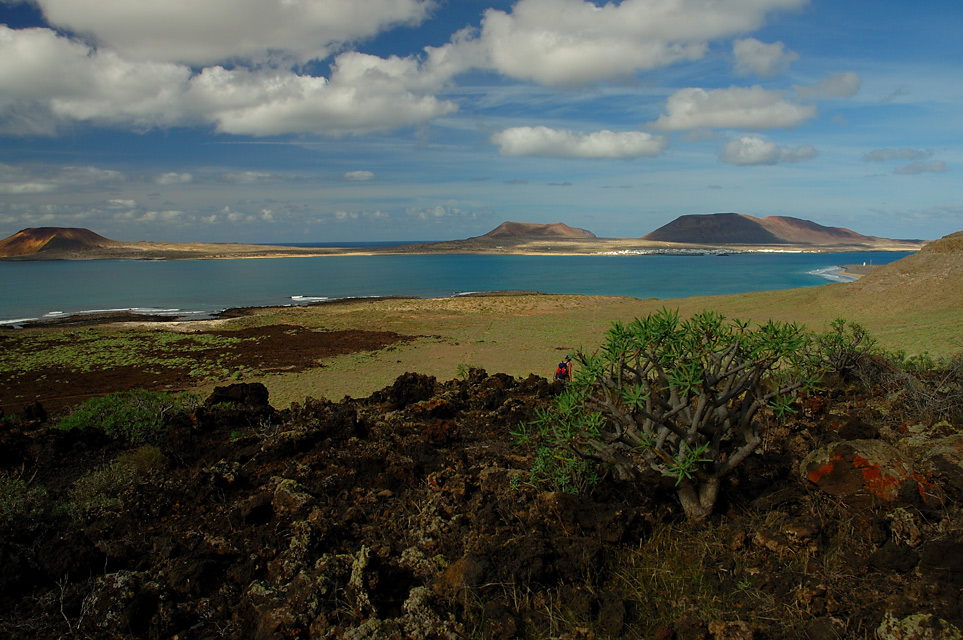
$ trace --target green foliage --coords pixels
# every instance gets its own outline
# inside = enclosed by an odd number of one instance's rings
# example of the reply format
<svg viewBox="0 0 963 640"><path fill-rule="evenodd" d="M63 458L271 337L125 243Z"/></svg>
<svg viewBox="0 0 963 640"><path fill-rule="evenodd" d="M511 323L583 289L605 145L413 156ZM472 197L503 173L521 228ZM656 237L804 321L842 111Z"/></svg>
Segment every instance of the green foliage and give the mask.
<svg viewBox="0 0 963 640"><path fill-rule="evenodd" d="M126 496L155 473L166 466L166 459L157 447L147 445L121 455L111 463L87 473L76 481L70 492L70 499L66 510L74 520L79 522L122 507Z"/></svg>
<svg viewBox="0 0 963 640"><path fill-rule="evenodd" d="M831 322L831 329L827 332L814 337L813 348L819 362L826 370L845 378L854 374L867 357L883 353L877 346L877 341L860 325L854 322L848 322L840 317Z"/></svg>
<svg viewBox="0 0 963 640"><path fill-rule="evenodd" d="M916 374L928 372L946 365L952 365L952 359L948 362L934 359L928 352L918 354L908 355L905 350L898 350L887 354L891 362L899 369L906 372Z"/></svg>
<svg viewBox="0 0 963 640"><path fill-rule="evenodd" d="M594 461L584 459L572 452L546 447L540 447L537 451L535 460L532 465L530 473L530 482L547 484L552 490L573 494L581 493L598 483L599 478Z"/></svg>
<svg viewBox="0 0 963 640"><path fill-rule="evenodd" d="M40 520L47 516L52 508L46 490L41 487L30 487L20 478L15 478L0 476L0 526L21 525Z"/></svg>
<svg viewBox="0 0 963 640"><path fill-rule="evenodd" d="M191 410L197 406L197 398L191 395L177 396L166 393L151 392L144 390L133 390L90 399L75 409L55 426L60 430L80 430L93 429L100 430L112 438L132 443L154 442L161 437L168 427L168 420L171 415Z"/></svg>
<svg viewBox="0 0 963 640"><path fill-rule="evenodd" d="M80 331L43 333L20 337L0 350L0 369L6 377L0 382L14 383L24 372L52 368L60 368L68 371L83 372L129 367L149 370L185 368L190 370L190 375L199 379L221 377L225 368L234 366L231 349L247 339L207 333L190 334L162 331L116 331L93 329L85 329ZM198 365L198 353L208 354L204 364ZM218 353L214 362L206 363L210 353Z"/></svg>
<svg viewBox="0 0 963 640"><path fill-rule="evenodd" d="M456 369L456 373L457 377L463 380L469 380L472 370L480 370L480 367L475 366L467 363L459 363Z"/></svg>
<svg viewBox="0 0 963 640"><path fill-rule="evenodd" d="M800 390L813 388L821 376L810 358L810 337L799 325L770 322L754 328L737 320L727 322L721 314L706 311L683 321L677 312L663 310L627 324L614 323L596 354L578 353L575 379L535 420L515 434L520 442L536 447L535 475L548 479L576 459L608 465L620 479L638 481L652 470L674 481L685 511L695 520L709 514L715 501L720 481L762 443L755 415L765 407L780 415L793 411L792 402ZM568 481L567 487L578 487L580 483Z"/></svg>

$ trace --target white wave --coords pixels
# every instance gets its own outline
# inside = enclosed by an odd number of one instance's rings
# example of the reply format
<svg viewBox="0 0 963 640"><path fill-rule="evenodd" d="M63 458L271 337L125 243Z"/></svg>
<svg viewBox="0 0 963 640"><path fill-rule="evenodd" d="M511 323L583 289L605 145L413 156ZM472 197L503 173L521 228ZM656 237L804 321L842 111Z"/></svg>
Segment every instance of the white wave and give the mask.
<svg viewBox="0 0 963 640"><path fill-rule="evenodd" d="M834 266L825 268L818 269L808 272L809 274L827 279L836 282L851 282L857 280L857 278L843 273L843 268L839 266Z"/></svg>
<svg viewBox="0 0 963 640"><path fill-rule="evenodd" d="M37 318L18 318L20 319L0 320L0 326L4 326L8 325L13 326L35 321Z"/></svg>

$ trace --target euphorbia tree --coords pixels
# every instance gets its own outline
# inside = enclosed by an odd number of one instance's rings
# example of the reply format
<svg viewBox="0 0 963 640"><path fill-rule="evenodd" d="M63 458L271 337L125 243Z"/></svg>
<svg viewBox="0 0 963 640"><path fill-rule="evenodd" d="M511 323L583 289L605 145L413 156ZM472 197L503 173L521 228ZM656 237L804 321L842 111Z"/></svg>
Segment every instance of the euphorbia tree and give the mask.
<svg viewBox="0 0 963 640"><path fill-rule="evenodd" d="M595 354L578 353L575 379L523 432L521 437L558 454L539 458L571 461L574 456L608 465L622 480L641 480L653 471L674 479L678 495L687 517L697 521L712 513L722 480L761 444L758 411L768 406L780 414L789 410L791 401L800 390L812 386L818 378L809 365L807 356L809 337L799 325L772 322L753 328L739 320L727 321L719 313L705 312L681 321L678 312L662 311L626 324L616 323L609 331L605 342Z"/></svg>

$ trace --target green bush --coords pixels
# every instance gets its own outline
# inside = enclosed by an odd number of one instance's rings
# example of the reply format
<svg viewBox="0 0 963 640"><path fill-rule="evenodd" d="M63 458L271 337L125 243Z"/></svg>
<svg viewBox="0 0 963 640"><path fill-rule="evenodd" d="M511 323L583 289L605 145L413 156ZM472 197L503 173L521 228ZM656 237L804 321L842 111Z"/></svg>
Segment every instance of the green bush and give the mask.
<svg viewBox="0 0 963 640"><path fill-rule="evenodd" d="M812 388L820 377L808 349L812 339L799 325L770 322L754 329L737 320L726 322L722 315L706 311L682 322L677 312L664 310L624 325L618 322L609 330L605 342L596 354L577 353L575 378L547 409L539 411L535 420L516 434L521 441L536 446L539 471L546 479L567 477L564 466L571 466L574 457L606 465L622 480L644 482L655 474L672 479L686 515L694 521L706 517L714 507L721 481L762 443L756 414L767 406L780 415L791 411L791 403L800 390ZM567 472L574 482L582 471Z"/></svg>
<svg viewBox="0 0 963 640"><path fill-rule="evenodd" d="M883 354L877 346L877 341L859 324L838 317L832 322L829 332L814 336L813 351L819 364L828 372L834 373L843 378L852 377L869 357Z"/></svg>
<svg viewBox="0 0 963 640"><path fill-rule="evenodd" d="M167 460L155 446L145 445L133 451L122 454L111 463L89 472L78 479L71 490L67 510L76 522L123 506L125 495L145 481L155 472L165 467Z"/></svg>
<svg viewBox="0 0 963 640"><path fill-rule="evenodd" d="M46 490L41 487L29 487L22 479L0 476L0 526L22 525L44 519L49 513L51 509L51 504Z"/></svg>
<svg viewBox="0 0 963 640"><path fill-rule="evenodd" d="M116 393L88 400L74 410L56 425L61 430L78 430L98 429L112 438L136 444L157 441L167 429L170 416L194 409L197 405L196 398L189 395L183 396L139 390Z"/></svg>

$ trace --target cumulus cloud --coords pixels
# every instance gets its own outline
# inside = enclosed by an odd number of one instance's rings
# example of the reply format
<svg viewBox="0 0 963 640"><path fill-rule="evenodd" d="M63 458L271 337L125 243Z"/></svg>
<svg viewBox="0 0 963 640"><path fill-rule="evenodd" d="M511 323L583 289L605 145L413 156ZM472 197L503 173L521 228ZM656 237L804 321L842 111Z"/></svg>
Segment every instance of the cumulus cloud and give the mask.
<svg viewBox="0 0 963 640"><path fill-rule="evenodd" d="M359 170L357 171L352 171L346 172L343 176L343 180L354 182L361 182L375 180L375 175L373 172L364 170Z"/></svg>
<svg viewBox="0 0 963 640"><path fill-rule="evenodd" d="M603 130L587 134L555 129L543 126L508 128L491 136L491 142L499 147L502 156L543 156L563 158L585 158L589 159L612 158L632 158L642 156L657 156L667 145L666 138L642 132L616 132Z"/></svg>
<svg viewBox="0 0 963 640"><path fill-rule="evenodd" d="M784 73L792 62L798 59L799 55L794 52L786 50L783 42L767 44L753 38L748 38L735 41L733 48L733 54L735 61L735 72L740 75L758 75L764 77L770 77Z"/></svg>
<svg viewBox="0 0 963 640"><path fill-rule="evenodd" d="M222 132L262 136L294 132L306 132L333 135L389 130L423 123L456 110L455 103L438 99L428 91L436 87L436 82L421 71L418 61L413 58L383 58L354 52L339 55L332 66L331 78L298 75L292 72L238 69L208 68L192 80L187 99L201 108Z"/></svg>
<svg viewBox="0 0 963 640"><path fill-rule="evenodd" d="M186 65L164 62L131 61L108 49L93 49L80 41L68 39L49 29L12 30L0 24L0 120L5 131L16 128L24 111L45 114L54 121L78 121L145 128L213 124L220 132L261 136L288 133L312 133L335 135L381 131L417 125L456 110L454 103L437 99L431 92L440 86L439 79L424 70L415 58L383 58L352 52L341 54L333 63L330 78L301 75L293 71L266 67L208 67L196 73ZM41 126L30 122L30 132Z"/></svg>
<svg viewBox="0 0 963 640"><path fill-rule="evenodd" d="M948 170L947 165L942 161L935 161L931 162L915 162L902 166L894 168L894 174L901 175L913 175L923 173L942 173Z"/></svg>
<svg viewBox="0 0 963 640"><path fill-rule="evenodd" d="M667 114L663 114L650 126L657 130L669 131L705 128L737 128L755 130L778 128L792 128L816 115L816 107L807 105L801 105L787 99L780 92L770 91L757 85L749 88L736 87L707 91L700 88L690 88L679 90L670 96L666 105Z"/></svg>
<svg viewBox="0 0 963 640"><path fill-rule="evenodd" d="M818 153L812 145L805 145L795 148L780 146L757 136L744 136L738 139L727 142L724 146L719 158L721 162L738 165L772 165L784 163L796 163L805 161L816 157Z"/></svg>
<svg viewBox="0 0 963 640"><path fill-rule="evenodd" d="M133 59L175 62L199 66L240 59L262 62L281 56L300 62L326 57L336 46L372 36L392 27L419 24L427 18L435 5L435 0L304 0L167 0L163 2L86 0L36 0L50 24L87 37L100 46L105 46Z"/></svg>
<svg viewBox="0 0 963 640"><path fill-rule="evenodd" d="M889 148L878 148L867 153L861 158L865 162L886 162L895 160L904 161L919 161L930 157L934 154L931 150L923 149L901 148L897 149Z"/></svg>
<svg viewBox="0 0 963 640"><path fill-rule="evenodd" d="M81 42L63 37L51 30L41 28L14 30L0 24L0 114L10 111L16 112L26 108L37 108L55 118L129 123L135 125L171 124L184 120L182 110L177 108L177 99L190 75L190 69L173 64L148 62L134 63L123 60L114 51L94 51Z"/></svg>
<svg viewBox="0 0 963 640"><path fill-rule="evenodd" d="M795 85L795 89L800 99L819 99L850 98L858 93L862 81L860 76L854 72L833 72L814 86Z"/></svg>
<svg viewBox="0 0 963 640"><path fill-rule="evenodd" d="M186 184L193 181L193 174L187 173L167 172L154 177L153 182L159 185L169 185Z"/></svg>
<svg viewBox="0 0 963 640"><path fill-rule="evenodd" d="M460 32L451 43L432 52L437 65L452 73L470 67L490 68L510 77L552 86L580 85L624 76L638 71L658 68L682 61L700 59L705 55L710 41L748 32L761 26L769 12L801 8L808 0L732 0L712 3L701 0L624 0L620 3L609 2L602 6L583 0L518 0L510 13L495 9L485 10L480 30Z"/></svg>

